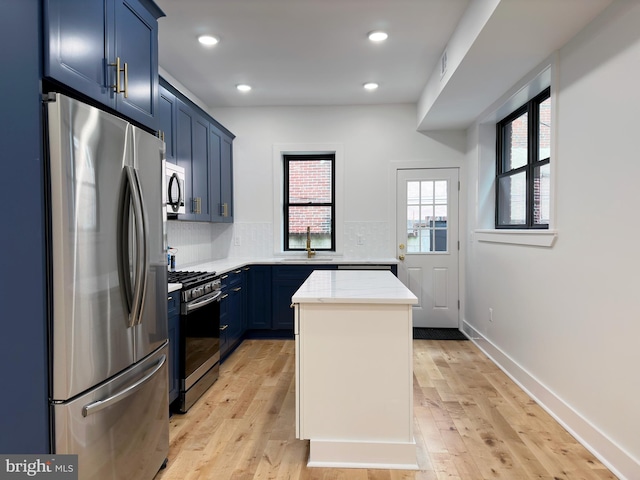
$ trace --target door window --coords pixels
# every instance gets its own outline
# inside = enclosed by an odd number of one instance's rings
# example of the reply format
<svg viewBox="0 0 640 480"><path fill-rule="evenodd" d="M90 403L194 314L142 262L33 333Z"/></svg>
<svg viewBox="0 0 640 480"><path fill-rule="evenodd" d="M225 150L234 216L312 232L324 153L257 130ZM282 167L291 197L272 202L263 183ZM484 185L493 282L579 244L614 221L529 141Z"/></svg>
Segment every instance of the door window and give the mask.
<svg viewBox="0 0 640 480"><path fill-rule="evenodd" d="M448 194L449 184L448 180L423 180L419 181L409 180L406 185L407 196L406 200L407 216L407 253L425 253L448 252Z"/></svg>

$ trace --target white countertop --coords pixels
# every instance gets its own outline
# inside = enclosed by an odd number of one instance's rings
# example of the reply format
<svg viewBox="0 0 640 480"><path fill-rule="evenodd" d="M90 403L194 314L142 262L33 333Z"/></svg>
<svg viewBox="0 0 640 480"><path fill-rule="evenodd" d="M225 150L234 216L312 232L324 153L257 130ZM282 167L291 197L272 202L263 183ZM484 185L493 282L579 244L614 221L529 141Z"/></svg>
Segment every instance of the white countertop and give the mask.
<svg viewBox="0 0 640 480"><path fill-rule="evenodd" d="M173 292L181 289L182 288L182 284L180 283L169 283L168 286L168 293L172 293Z"/></svg>
<svg viewBox="0 0 640 480"><path fill-rule="evenodd" d="M402 282L389 271L334 270L315 270L295 293L292 298L292 303L351 303L418 304L418 299Z"/></svg>
<svg viewBox="0 0 640 480"><path fill-rule="evenodd" d="M398 264L398 260L394 258L362 259L357 259L340 256L327 256L319 255L310 259L306 258L303 253L298 255L283 257L266 257L228 258L206 262L181 266L176 270L189 271L199 271L214 272L221 274L249 265L312 265L316 264L321 265L394 265Z"/></svg>

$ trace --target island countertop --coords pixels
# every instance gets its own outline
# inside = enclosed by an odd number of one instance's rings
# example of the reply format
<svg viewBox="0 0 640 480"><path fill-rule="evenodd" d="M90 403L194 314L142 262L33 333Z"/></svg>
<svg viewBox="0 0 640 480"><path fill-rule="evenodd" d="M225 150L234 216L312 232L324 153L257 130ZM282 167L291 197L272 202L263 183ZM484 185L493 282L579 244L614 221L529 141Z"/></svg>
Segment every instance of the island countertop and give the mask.
<svg viewBox="0 0 640 480"><path fill-rule="evenodd" d="M418 303L417 297L396 277L390 271L328 270L315 270L294 294L292 298L292 303L362 303L401 304L414 304Z"/></svg>

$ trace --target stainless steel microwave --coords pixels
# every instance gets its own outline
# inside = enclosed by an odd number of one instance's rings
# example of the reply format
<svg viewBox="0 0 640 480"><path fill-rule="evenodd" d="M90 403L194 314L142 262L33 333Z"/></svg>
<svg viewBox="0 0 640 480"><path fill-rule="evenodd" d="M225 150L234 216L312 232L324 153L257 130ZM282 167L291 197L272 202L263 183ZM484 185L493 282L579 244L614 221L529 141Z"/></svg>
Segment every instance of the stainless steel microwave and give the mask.
<svg viewBox="0 0 640 480"><path fill-rule="evenodd" d="M186 214L185 203L186 194L185 189L185 170L180 166L166 162L165 165L166 204L167 214L170 215Z"/></svg>

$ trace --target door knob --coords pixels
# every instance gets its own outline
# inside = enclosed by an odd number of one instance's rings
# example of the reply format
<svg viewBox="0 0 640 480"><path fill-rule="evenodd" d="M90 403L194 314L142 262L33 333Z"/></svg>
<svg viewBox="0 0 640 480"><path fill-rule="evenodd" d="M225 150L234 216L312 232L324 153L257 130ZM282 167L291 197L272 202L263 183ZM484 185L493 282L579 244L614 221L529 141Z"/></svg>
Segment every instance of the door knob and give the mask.
<svg viewBox="0 0 640 480"><path fill-rule="evenodd" d="M404 254L400 254L398 258L400 259L398 260L404 261L405 257L405 255Z"/></svg>
<svg viewBox="0 0 640 480"><path fill-rule="evenodd" d="M400 244L399 247L400 250L402 250L406 247L405 246L404 244Z"/></svg>

